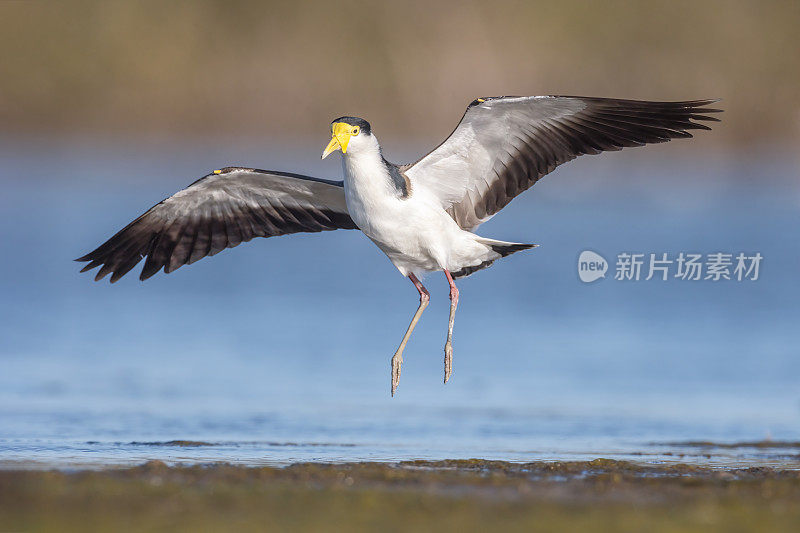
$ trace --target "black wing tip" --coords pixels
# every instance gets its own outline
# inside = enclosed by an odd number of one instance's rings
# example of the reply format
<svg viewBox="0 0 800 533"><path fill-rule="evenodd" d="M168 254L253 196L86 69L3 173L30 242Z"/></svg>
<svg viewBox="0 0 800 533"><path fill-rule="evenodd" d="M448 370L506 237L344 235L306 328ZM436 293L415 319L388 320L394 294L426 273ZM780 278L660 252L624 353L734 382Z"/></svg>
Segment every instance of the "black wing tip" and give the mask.
<svg viewBox="0 0 800 533"><path fill-rule="evenodd" d="M690 138L694 136L688 130L704 130L709 131L713 128L703 122L721 122L721 119L710 115L716 113L723 113L723 109L707 107L722 100L718 98L677 101L658 101L588 98L587 100L595 104L600 112L612 114L618 113L631 114L632 116L651 117L660 121L667 121L663 125L668 135L665 141L674 138Z"/></svg>
<svg viewBox="0 0 800 533"><path fill-rule="evenodd" d="M101 269L95 274L94 281L97 282L101 281L111 273L110 283L115 283L129 272L136 265L123 269L124 265L113 265L109 262L111 258L105 257L99 258L95 251L72 261L78 262L89 262L82 267L79 273L86 273L99 267Z"/></svg>
<svg viewBox="0 0 800 533"><path fill-rule="evenodd" d="M106 265L107 264L101 263L93 265L92 263L83 267L80 271L80 273L85 273L98 267L102 267L96 274L93 281L100 282L110 274L112 276L108 279L112 285L117 282L129 272L128 270L124 271L105 269ZM156 273L154 273L147 276L140 275L140 280L144 281Z"/></svg>
<svg viewBox="0 0 800 533"><path fill-rule="evenodd" d="M129 273L129 271L111 271L109 270L105 271L101 268L94 277L94 282L100 282L110 274L109 282L113 284L117 282ZM145 273L143 269L139 276L139 280L143 282L150 278L159 272L160 268L155 272L149 273ZM84 267L80 272L83 273L98 267L101 264L95 265L91 265L91 264Z"/></svg>
<svg viewBox="0 0 800 533"><path fill-rule="evenodd" d="M83 266L79 273L82 273L87 272L99 266L103 263L97 263L93 262Z"/></svg>
<svg viewBox="0 0 800 533"><path fill-rule="evenodd" d="M98 267L105 267L104 261L97 259L97 250L96 250L76 259L72 261L79 262L87 262L88 264L84 265L78 273L85 273ZM98 281L108 273L103 273L101 268L101 271L96 274L94 281ZM102 272L104 276L99 276Z"/></svg>
<svg viewBox="0 0 800 533"><path fill-rule="evenodd" d="M144 267L140 273L139 278L140 281L143 282L150 278L162 270L162 267L160 267L154 271L150 272L146 272ZM164 270L165 275L166 274L170 273L166 270L165 266L163 270ZM116 280L112 280L112 284L114 281Z"/></svg>
<svg viewBox="0 0 800 533"><path fill-rule="evenodd" d="M598 97L590 97L555 95L549 95L550 97L559 98L572 98L581 100L599 105L626 107L645 109L649 108L654 111L660 108L663 111L681 111L694 114L699 113L720 113L725 111L722 109L706 107L722 101L722 98L697 99L693 100L647 100L625 99ZM708 118L710 120L720 120Z"/></svg>

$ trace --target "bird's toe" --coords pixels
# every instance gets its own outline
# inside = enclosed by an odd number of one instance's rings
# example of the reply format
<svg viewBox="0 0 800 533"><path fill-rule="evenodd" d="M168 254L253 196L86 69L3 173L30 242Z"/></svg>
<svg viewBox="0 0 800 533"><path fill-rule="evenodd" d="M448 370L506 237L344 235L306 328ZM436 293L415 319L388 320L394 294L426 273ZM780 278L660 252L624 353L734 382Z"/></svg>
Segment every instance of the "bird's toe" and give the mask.
<svg viewBox="0 0 800 533"><path fill-rule="evenodd" d="M392 371L392 375L391 394L393 397L399 384L402 362L403 360L401 355L396 354L391 358Z"/></svg>

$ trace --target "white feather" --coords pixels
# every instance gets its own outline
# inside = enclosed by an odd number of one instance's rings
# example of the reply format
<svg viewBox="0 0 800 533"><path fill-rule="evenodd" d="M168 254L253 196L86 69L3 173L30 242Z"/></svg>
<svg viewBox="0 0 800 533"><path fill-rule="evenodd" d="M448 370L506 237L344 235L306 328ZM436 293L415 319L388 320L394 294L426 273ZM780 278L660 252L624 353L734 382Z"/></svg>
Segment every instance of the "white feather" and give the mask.
<svg viewBox="0 0 800 533"><path fill-rule="evenodd" d="M463 230L444 209L440 199L431 191L422 187L412 189L410 195L404 198L399 194L383 161L377 139L373 135L363 133L351 138L347 152L343 158L345 196L348 210L355 224L384 252L403 275L411 273L418 275L446 269L453 272L501 257L483 239L472 233Z"/></svg>

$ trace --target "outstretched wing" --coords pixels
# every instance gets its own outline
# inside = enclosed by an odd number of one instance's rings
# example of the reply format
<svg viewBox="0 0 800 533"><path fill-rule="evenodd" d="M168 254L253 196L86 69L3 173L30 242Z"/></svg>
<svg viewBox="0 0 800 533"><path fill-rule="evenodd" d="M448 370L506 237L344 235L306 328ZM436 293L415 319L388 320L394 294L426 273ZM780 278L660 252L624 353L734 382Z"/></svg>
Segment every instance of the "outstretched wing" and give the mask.
<svg viewBox="0 0 800 533"><path fill-rule="evenodd" d="M163 268L166 273L256 237L268 237L294 233L357 228L347 211L342 183L293 174L238 167L227 167L206 176L151 208L95 250L76 261L89 261L82 272L101 266L95 278L96 282L110 273L112 283L127 273L143 258L147 258L140 276L141 281L147 279Z"/></svg>
<svg viewBox="0 0 800 533"><path fill-rule="evenodd" d="M463 229L473 229L504 207L514 198L558 166L580 155L668 141L674 138L692 138L689 129L711 129L699 121L719 121L707 114L722 111L706 107L716 100L702 100L678 102L655 102L567 96L534 96L530 97L494 97L477 99L469 105L461 121L453 132L441 145L417 162L403 169L413 186L425 188L439 198L443 206Z"/></svg>

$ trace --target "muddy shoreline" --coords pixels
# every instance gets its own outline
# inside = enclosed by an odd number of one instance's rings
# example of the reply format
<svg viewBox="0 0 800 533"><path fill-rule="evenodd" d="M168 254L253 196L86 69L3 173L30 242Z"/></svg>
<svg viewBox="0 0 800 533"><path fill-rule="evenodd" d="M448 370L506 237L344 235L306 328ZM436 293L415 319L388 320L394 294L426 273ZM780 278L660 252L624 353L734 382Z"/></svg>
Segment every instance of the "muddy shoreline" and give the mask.
<svg viewBox="0 0 800 533"><path fill-rule="evenodd" d="M441 531L494 529L528 531L796 531L800 530L800 471L768 467L722 469L683 464L655 465L605 459L590 461L514 463L474 459L464 460L334 464L303 463L280 468L225 465L171 466L157 460L132 468L72 472L23 470L0 471L0 531L173 530L262 530L347 531L362 529Z"/></svg>

